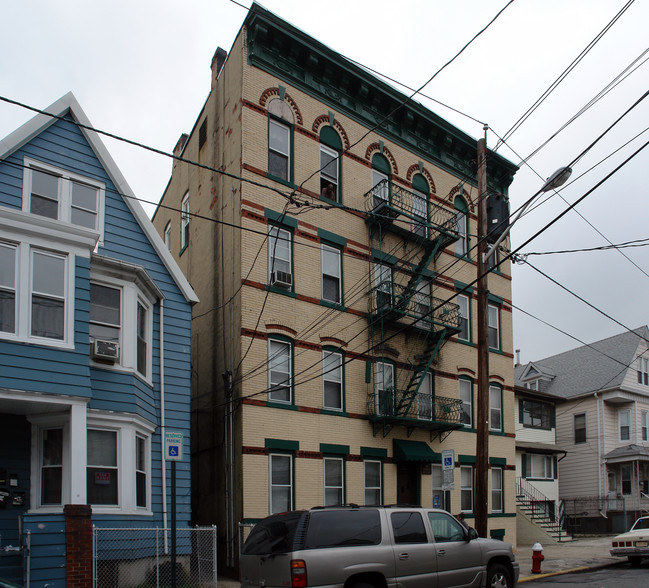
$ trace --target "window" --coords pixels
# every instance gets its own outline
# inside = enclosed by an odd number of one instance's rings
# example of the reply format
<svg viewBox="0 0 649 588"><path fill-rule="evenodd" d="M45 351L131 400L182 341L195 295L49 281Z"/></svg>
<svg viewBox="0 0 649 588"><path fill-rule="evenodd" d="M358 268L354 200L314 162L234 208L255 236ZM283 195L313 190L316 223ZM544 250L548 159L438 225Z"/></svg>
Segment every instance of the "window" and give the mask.
<svg viewBox="0 0 649 588"><path fill-rule="evenodd" d="M321 196L333 201L338 201L339 181L339 154L333 149L321 144L320 147L320 176Z"/></svg>
<svg viewBox="0 0 649 588"><path fill-rule="evenodd" d="M344 502L344 463L342 458L332 458L328 457L323 459L324 475L324 506L331 506L342 505Z"/></svg>
<svg viewBox="0 0 649 588"><path fill-rule="evenodd" d="M394 370L393 365L383 362L376 362L376 403L377 401L376 411L378 415L390 415L394 414Z"/></svg>
<svg viewBox="0 0 649 588"><path fill-rule="evenodd" d="M547 429L551 429L554 425L554 409L552 405L542 402L527 399L523 399L520 403L519 408L520 412L519 419L525 427Z"/></svg>
<svg viewBox="0 0 649 588"><path fill-rule="evenodd" d="M103 183L87 178L26 158L23 180L23 210L35 215L53 219L94 230L100 231L102 222L102 211L105 188Z"/></svg>
<svg viewBox="0 0 649 588"><path fill-rule="evenodd" d="M364 505L380 505L382 501L381 499L382 479L382 464L380 461L372 460L364 460Z"/></svg>
<svg viewBox="0 0 649 588"><path fill-rule="evenodd" d="M165 227L164 232L164 243L168 250L171 250L171 222L168 222Z"/></svg>
<svg viewBox="0 0 649 588"><path fill-rule="evenodd" d="M586 414L584 413L574 415L574 443L576 444L585 443L587 440L586 427Z"/></svg>
<svg viewBox="0 0 649 588"><path fill-rule="evenodd" d="M492 305L488 305L488 342L491 349L499 350L500 348L499 314L499 307Z"/></svg>
<svg viewBox="0 0 649 588"><path fill-rule="evenodd" d="M424 193L414 189L412 194L413 202L413 216L415 217L412 222L412 229L414 234L421 237L427 237L428 203L428 196Z"/></svg>
<svg viewBox="0 0 649 588"><path fill-rule="evenodd" d="M185 249L189 244L189 237L190 215L189 192L187 192L183 198L181 204L181 250Z"/></svg>
<svg viewBox="0 0 649 588"><path fill-rule="evenodd" d="M461 294L457 296L457 303L459 307L459 323L460 331L458 334L458 339L465 341L470 341L471 338L470 333L470 306L469 297Z"/></svg>
<svg viewBox="0 0 649 588"><path fill-rule="evenodd" d="M640 357L638 358L638 362L637 379L639 384L649 385L649 359Z"/></svg>
<svg viewBox="0 0 649 588"><path fill-rule="evenodd" d="M424 376L417 396L417 403L418 419L429 420L434 419L433 402L433 380L431 372L427 372Z"/></svg>
<svg viewBox="0 0 649 588"><path fill-rule="evenodd" d="M621 468L622 492L623 495L632 495L632 471L630 465L622 465Z"/></svg>
<svg viewBox="0 0 649 588"><path fill-rule="evenodd" d="M117 459L117 432L104 430L88 429L87 436L87 498L88 504L97 505L118 505L118 491L119 485L118 477L119 473Z"/></svg>
<svg viewBox="0 0 649 588"><path fill-rule="evenodd" d="M468 209L464 200L457 196L454 201L454 206L456 210L456 215L455 228L459 238L455 243L455 254L459 256L467 256L469 248L468 243Z"/></svg>
<svg viewBox="0 0 649 588"><path fill-rule="evenodd" d="M342 355L331 351L323 350L322 368L323 370L323 408L342 411L343 407Z"/></svg>
<svg viewBox="0 0 649 588"><path fill-rule="evenodd" d="M292 238L292 232L275 226L269 226L268 250L269 258L268 266L269 268L269 284L282 287L289 288L292 286L292 262L291 258Z"/></svg>
<svg viewBox="0 0 649 588"><path fill-rule="evenodd" d="M462 525L458 521L447 514L436 512L429 512L428 516L434 536L435 543L439 543L461 541L465 541L465 532Z"/></svg>
<svg viewBox="0 0 649 588"><path fill-rule="evenodd" d="M631 438L631 413L630 409L622 409L618 411L618 415L619 437L620 441L629 441Z"/></svg>
<svg viewBox="0 0 649 588"><path fill-rule="evenodd" d="M269 390L268 397L269 401L287 403L291 403L291 344L283 341L270 339L268 344L269 362Z"/></svg>
<svg viewBox="0 0 649 588"><path fill-rule="evenodd" d="M499 253L499 248L493 249L493 245L489 244L487 248L487 254L490 254L486 261L486 269L490 271L498 271Z"/></svg>
<svg viewBox="0 0 649 588"><path fill-rule="evenodd" d="M17 259L17 247L4 243L0 242L0 332L16 334L16 309L17 269L16 265Z"/></svg>
<svg viewBox="0 0 649 588"><path fill-rule="evenodd" d="M272 454L269 456L270 468L269 474L270 484L270 514L289 511L292 510L293 483L292 460L292 455Z"/></svg>
<svg viewBox="0 0 649 588"><path fill-rule="evenodd" d="M137 371L142 375L146 377L148 373L147 365L149 355L147 351L148 345L148 313L146 307L138 301L137 308L136 355L136 363Z"/></svg>
<svg viewBox="0 0 649 588"><path fill-rule="evenodd" d="M199 129L198 142L198 144L199 152L206 142L207 138L207 118L205 118L202 123Z"/></svg>
<svg viewBox="0 0 649 588"><path fill-rule="evenodd" d="M465 427L472 427L472 381L465 379L459 379L459 398L462 402L460 421Z"/></svg>
<svg viewBox="0 0 649 588"><path fill-rule="evenodd" d="M444 488L444 473L441 464L432 464L432 493L433 497L432 504L433 508L440 508L450 512L451 508L450 491L445 489Z"/></svg>
<svg viewBox="0 0 649 588"><path fill-rule="evenodd" d="M372 202L373 210L380 214L380 210L384 205L389 204L390 198L390 185L391 167L386 157L379 153L375 153L372 158L372 170L371 174L372 196Z"/></svg>
<svg viewBox="0 0 649 588"><path fill-rule="evenodd" d="M269 119L269 140L268 163L268 173L271 175L289 182L290 158L290 143L291 131L290 126L274 119Z"/></svg>
<svg viewBox="0 0 649 588"><path fill-rule="evenodd" d="M391 519L395 544L427 543L428 541L423 521L420 512L395 512L391 514Z"/></svg>
<svg viewBox="0 0 649 588"><path fill-rule="evenodd" d="M66 288L65 280L66 268L66 257L43 251L32 250L31 301L31 336L61 340L65 339L65 310Z"/></svg>
<svg viewBox="0 0 649 588"><path fill-rule="evenodd" d="M461 502L461 512L473 512L473 466L461 466L460 471L461 483L461 490L460 494Z"/></svg>
<svg viewBox="0 0 649 588"><path fill-rule="evenodd" d="M522 458L524 462L523 470L524 472L524 477L540 480L551 480L555 478L554 457L550 455L540 454L523 454Z"/></svg>
<svg viewBox="0 0 649 588"><path fill-rule="evenodd" d="M392 307L392 274L390 266L376 263L374 266L374 306L375 310L386 310Z"/></svg>
<svg viewBox="0 0 649 588"><path fill-rule="evenodd" d="M491 504L493 513L502 513L504 508L503 493L503 469L499 467L491 467L491 474L492 487L491 494Z"/></svg>
<svg viewBox="0 0 649 588"><path fill-rule="evenodd" d="M421 280L416 289L413 300L414 302L413 315L424 318L417 320L414 324L421 329L428 330L432 327L432 307L431 282L427 280Z"/></svg>
<svg viewBox="0 0 649 588"><path fill-rule="evenodd" d="M104 357L91 357L97 366L137 371L144 379L150 379L152 356L151 345L153 328L152 323L153 312L149 296L135 285L137 273L126 272L120 279L106 273L109 268L97 263L91 269L90 298L89 331L91 345L96 340L115 342L119 347L119 352L115 358L109 361Z"/></svg>
<svg viewBox="0 0 649 588"><path fill-rule="evenodd" d="M63 428L55 428L41 430L41 497L40 501L41 505L62 505L62 482L63 460Z"/></svg>
<svg viewBox="0 0 649 588"><path fill-rule="evenodd" d="M502 412L502 391L500 387L496 386L489 386L490 410L490 427L491 431L503 431Z"/></svg>
<svg viewBox="0 0 649 588"><path fill-rule="evenodd" d="M324 244L321 248L322 280L322 299L334 303L341 303L342 299L341 277L342 273L341 268L341 252L337 249Z"/></svg>
<svg viewBox="0 0 649 588"><path fill-rule="evenodd" d="M135 466L136 488L136 506L140 508L146 508L147 506L147 448L147 442L145 438L139 435L136 436L135 451Z"/></svg>
<svg viewBox="0 0 649 588"><path fill-rule="evenodd" d="M642 441L649 441L649 411L641 411L641 435Z"/></svg>

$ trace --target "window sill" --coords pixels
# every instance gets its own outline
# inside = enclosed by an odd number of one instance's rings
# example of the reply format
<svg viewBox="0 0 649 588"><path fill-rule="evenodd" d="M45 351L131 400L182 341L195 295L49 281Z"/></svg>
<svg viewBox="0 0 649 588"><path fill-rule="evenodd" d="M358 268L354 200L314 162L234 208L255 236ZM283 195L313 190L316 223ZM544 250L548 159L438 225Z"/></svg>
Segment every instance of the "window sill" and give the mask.
<svg viewBox="0 0 649 588"><path fill-rule="evenodd" d="M281 409L297 411L299 409L298 408L295 404L278 402L276 401L267 401L266 403L266 407L273 408L277 408Z"/></svg>
<svg viewBox="0 0 649 588"><path fill-rule="evenodd" d="M342 311L342 312L346 312L347 311L347 307L345 305L321 299L320 301L320 305L329 308Z"/></svg>
<svg viewBox="0 0 649 588"><path fill-rule="evenodd" d="M267 285L266 288L267 291L275 293L280 294L293 298L297 298L297 294L294 291L285 289L280 287L269 285Z"/></svg>
<svg viewBox="0 0 649 588"><path fill-rule="evenodd" d="M456 341L458 343L474 348L476 347L476 344L469 340L465 340L457 338Z"/></svg>
<svg viewBox="0 0 649 588"><path fill-rule="evenodd" d="M178 254L178 255L180 258L188 247L188 244L185 244L180 250Z"/></svg>
<svg viewBox="0 0 649 588"><path fill-rule="evenodd" d="M291 182L282 178L273 175L267 172L266 177L269 179L275 181L292 189L297 189L297 186Z"/></svg>
<svg viewBox="0 0 649 588"><path fill-rule="evenodd" d="M320 412L320 414L324 415L337 416L347 417L350 415L346 411L326 408L322 408Z"/></svg>
<svg viewBox="0 0 649 588"><path fill-rule="evenodd" d="M492 353L499 355L506 355L505 352L499 349L493 348L489 348L489 352Z"/></svg>
<svg viewBox="0 0 649 588"><path fill-rule="evenodd" d="M118 364L107 364L94 361L91 358L90 363L90 367L96 369L100 369L132 376L136 377L149 387L153 388L153 384L152 379L145 377L133 368L125 367Z"/></svg>

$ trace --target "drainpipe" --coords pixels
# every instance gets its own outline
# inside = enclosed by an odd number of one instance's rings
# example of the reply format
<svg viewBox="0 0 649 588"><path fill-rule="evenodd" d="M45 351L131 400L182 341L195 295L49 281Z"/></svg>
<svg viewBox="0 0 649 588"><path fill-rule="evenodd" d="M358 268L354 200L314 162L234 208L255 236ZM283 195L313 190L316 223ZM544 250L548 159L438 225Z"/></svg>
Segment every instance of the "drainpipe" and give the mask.
<svg viewBox="0 0 649 588"><path fill-rule="evenodd" d="M602 437L600 429L600 400L597 392L595 392L594 396L596 400L597 418L598 455L598 498L601 499L602 497Z"/></svg>
<svg viewBox="0 0 649 588"><path fill-rule="evenodd" d="M164 300L162 297L159 302L160 310L159 326L160 330L159 338L160 354L160 440L162 483L163 530L164 542L164 553L168 554L168 537L167 500L166 477L166 465L164 453L165 419L164 356Z"/></svg>

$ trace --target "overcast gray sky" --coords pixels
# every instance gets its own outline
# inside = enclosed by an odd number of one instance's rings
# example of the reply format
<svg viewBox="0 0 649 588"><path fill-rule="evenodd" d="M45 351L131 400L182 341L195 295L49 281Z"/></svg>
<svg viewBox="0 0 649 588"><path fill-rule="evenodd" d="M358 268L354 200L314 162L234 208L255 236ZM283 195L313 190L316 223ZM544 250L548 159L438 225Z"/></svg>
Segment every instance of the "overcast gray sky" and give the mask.
<svg viewBox="0 0 649 588"><path fill-rule="evenodd" d="M106 3L83 0L27 0L4 5L0 58L0 95L43 109L71 89L95 127L170 152L181 133L190 130L209 90L211 59L218 45L229 50L247 11L229 0L114 0ZM626 4L628 0L515 0L491 27L425 89L424 93L488 125L502 137ZM507 0L265 0L262 5L342 54L413 88L422 85L507 4ZM649 1L636 0L577 66L498 151L517 164L535 150L648 48ZM596 247L649 238L646 176L649 160L649 147L586 198L577 208L583 218L572 211L524 249L528 253ZM623 249L628 261L618 250L532 256L527 261L629 328L648 324L649 248ZM542 149L517 174L509 192L513 211L536 192L554 169L569 163L648 90L649 64L642 65ZM517 307L588 343L623 331L622 327L580 302L527 265L513 266L513 302ZM560 193L570 204L586 193L649 139L648 131L589 172L592 167L649 126L649 98L628 115L574 166L572 181ZM137 196L156 204L170 176L171 160L113 140L103 139ZM525 363L575 347L581 344L517 310L514 314L514 346ZM519 246L568 206L556 195L524 216L513 230L513 247ZM472 136L482 137L482 125L419 96L419 101ZM0 136L4 137L34 114L0 100ZM498 137L489 131L487 144L494 149Z"/></svg>

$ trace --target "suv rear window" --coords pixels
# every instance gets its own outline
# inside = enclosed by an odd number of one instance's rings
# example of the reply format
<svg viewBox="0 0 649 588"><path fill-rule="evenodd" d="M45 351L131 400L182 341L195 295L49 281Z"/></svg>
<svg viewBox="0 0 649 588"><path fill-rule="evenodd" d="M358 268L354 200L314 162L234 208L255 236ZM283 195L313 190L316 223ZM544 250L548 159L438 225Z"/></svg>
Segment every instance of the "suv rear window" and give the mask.
<svg viewBox="0 0 649 588"><path fill-rule="evenodd" d="M304 544L304 549L368 545L375 545L381 543L381 523L378 510L374 509L366 510L319 511L311 511L309 519L308 528Z"/></svg>
<svg viewBox="0 0 649 588"><path fill-rule="evenodd" d="M280 514L266 518L255 525L252 530L244 545L242 554L247 555L258 555L280 553L291 551L293 548L293 542L296 528L300 519L304 512L302 511Z"/></svg>

